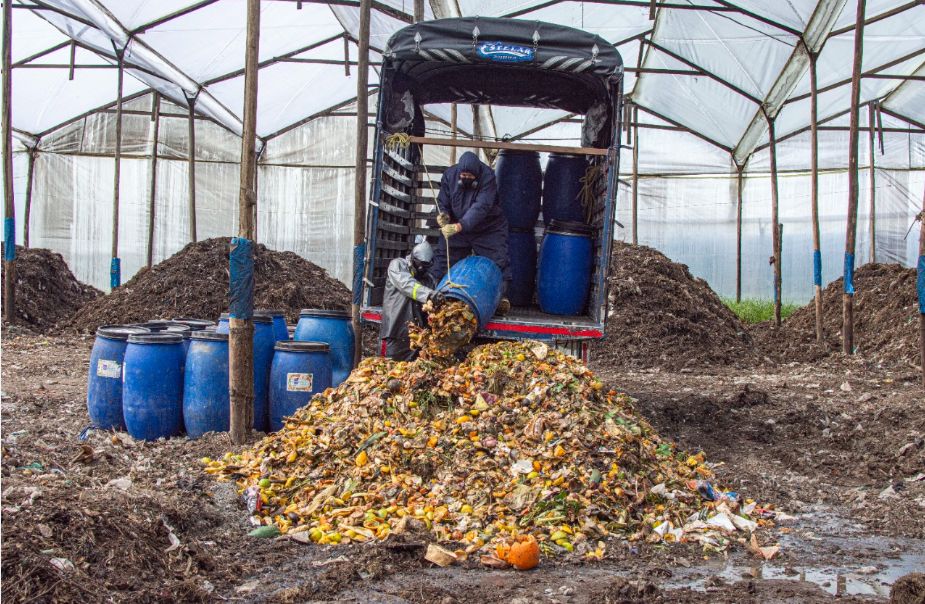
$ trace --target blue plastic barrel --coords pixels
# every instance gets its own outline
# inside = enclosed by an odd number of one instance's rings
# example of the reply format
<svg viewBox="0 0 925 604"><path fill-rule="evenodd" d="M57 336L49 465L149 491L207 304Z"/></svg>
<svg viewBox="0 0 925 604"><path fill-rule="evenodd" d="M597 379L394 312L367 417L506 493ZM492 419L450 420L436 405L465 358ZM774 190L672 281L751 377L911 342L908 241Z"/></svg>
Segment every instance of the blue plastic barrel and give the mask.
<svg viewBox="0 0 925 604"><path fill-rule="evenodd" d="M229 313L225 312L226 313L221 313L217 326L216 331L219 333L229 333Z"/></svg>
<svg viewBox="0 0 925 604"><path fill-rule="evenodd" d="M312 397L330 387L332 382L332 374L330 348L327 343L302 341L294 342L276 342L270 377L269 403L270 409L270 431L276 431L282 428L284 419L309 403Z"/></svg>
<svg viewBox="0 0 925 604"><path fill-rule="evenodd" d="M254 417L253 426L255 430L267 432L269 423L269 408L268 401L269 377L276 340L274 331L272 318L268 316L255 314L253 318L254 327L253 346L254 378Z"/></svg>
<svg viewBox="0 0 925 604"><path fill-rule="evenodd" d="M182 409L183 401L183 377L184 357L182 335L175 333L149 333L129 336L124 359L123 410L125 424L130 435L135 439L153 440L180 434L183 427Z"/></svg>
<svg viewBox="0 0 925 604"><path fill-rule="evenodd" d="M543 182L542 211L545 225L549 226L552 220L586 223L585 210L581 204L581 195L582 185L581 180L584 176L588 165L585 155L550 153Z"/></svg>
<svg viewBox="0 0 925 604"><path fill-rule="evenodd" d="M533 228L529 229L510 229L508 237L508 248L512 280L509 285L506 295L513 306L528 306L532 304L535 288L537 256L537 243Z"/></svg>
<svg viewBox="0 0 925 604"><path fill-rule="evenodd" d="M349 311L337 310L302 309L294 335L294 341L311 341L327 343L330 347L332 366L332 385L336 387L348 377L353 368L355 337L351 322L351 315Z"/></svg>
<svg viewBox="0 0 925 604"><path fill-rule="evenodd" d="M274 334L277 341L287 341L289 338L285 315L285 311L278 309L260 309L255 310L255 314L264 314L270 316L273 322Z"/></svg>
<svg viewBox="0 0 925 604"><path fill-rule="evenodd" d="M98 328L91 353L89 369L87 401L89 418L95 427L104 429L125 430L122 401L123 389L123 362L129 335L149 333L146 328L133 326L105 325Z"/></svg>
<svg viewBox="0 0 925 604"><path fill-rule="evenodd" d="M230 421L229 398L229 378L228 335L207 331L194 331L191 336L189 350L186 356L183 393L183 419L187 435L192 438L197 438L208 431L225 432L229 430Z"/></svg>
<svg viewBox="0 0 925 604"><path fill-rule="evenodd" d="M540 308L545 313L571 316L583 313L587 303L591 279L592 263L592 228L584 224L555 221L547 229L539 251L537 285L537 296Z"/></svg>
<svg viewBox="0 0 925 604"><path fill-rule="evenodd" d="M479 323L479 328L484 328L495 312L501 299L502 274L499 268L489 259L485 257L472 255L467 257L453 265L448 273L440 282L437 289L443 292L447 298L454 298L466 302L477 316ZM448 286L451 276L452 284L457 284L462 287Z"/></svg>
<svg viewBox="0 0 925 604"><path fill-rule="evenodd" d="M183 322L163 320L150 320L145 322L134 324L148 329L154 333L175 333L180 334L183 338L184 355L189 347L189 337L192 330L190 325Z"/></svg>
<svg viewBox="0 0 925 604"><path fill-rule="evenodd" d="M532 229L536 224L540 210L542 186L542 173L539 152L502 149L498 153L495 169L499 197L510 229Z"/></svg>

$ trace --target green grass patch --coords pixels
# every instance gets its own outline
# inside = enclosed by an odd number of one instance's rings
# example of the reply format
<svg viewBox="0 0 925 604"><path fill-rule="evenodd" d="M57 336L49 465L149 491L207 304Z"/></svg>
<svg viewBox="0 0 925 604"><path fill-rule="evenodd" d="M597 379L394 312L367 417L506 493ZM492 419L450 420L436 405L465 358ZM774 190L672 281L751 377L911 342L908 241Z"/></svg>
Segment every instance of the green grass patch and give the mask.
<svg viewBox="0 0 925 604"><path fill-rule="evenodd" d="M743 321L750 324L759 323L773 319L774 315L774 302L770 300L744 299L740 302L730 299L723 299L723 302ZM788 317L800 306L793 304L786 304L782 304L781 312L782 320Z"/></svg>

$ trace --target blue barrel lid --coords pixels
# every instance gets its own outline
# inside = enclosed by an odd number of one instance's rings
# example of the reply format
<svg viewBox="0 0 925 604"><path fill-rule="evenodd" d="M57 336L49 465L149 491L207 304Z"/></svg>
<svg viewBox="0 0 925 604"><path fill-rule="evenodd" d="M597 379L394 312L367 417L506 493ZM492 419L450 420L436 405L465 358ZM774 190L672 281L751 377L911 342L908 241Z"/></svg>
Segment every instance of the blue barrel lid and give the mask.
<svg viewBox="0 0 925 604"><path fill-rule="evenodd" d="M228 341L229 333L219 333L215 331L214 327L210 329L193 331L190 336L190 339L201 340Z"/></svg>
<svg viewBox="0 0 925 604"><path fill-rule="evenodd" d="M137 334L128 335L128 343L133 344L171 344L182 343L184 337L179 333L168 333L161 332L157 333Z"/></svg>
<svg viewBox="0 0 925 604"><path fill-rule="evenodd" d="M116 340L127 340L130 335L150 333L152 332L144 327L133 325L102 325L96 331L96 335L104 338Z"/></svg>
<svg viewBox="0 0 925 604"><path fill-rule="evenodd" d="M330 309L300 309L300 316L326 318L351 318L351 310Z"/></svg>
<svg viewBox="0 0 925 604"><path fill-rule="evenodd" d="M294 352L327 352L331 349L328 343L315 341L279 341L274 346L275 350Z"/></svg>
<svg viewBox="0 0 925 604"><path fill-rule="evenodd" d="M574 235L591 236L594 232L594 228L585 223L552 219L547 228L547 232L561 234Z"/></svg>

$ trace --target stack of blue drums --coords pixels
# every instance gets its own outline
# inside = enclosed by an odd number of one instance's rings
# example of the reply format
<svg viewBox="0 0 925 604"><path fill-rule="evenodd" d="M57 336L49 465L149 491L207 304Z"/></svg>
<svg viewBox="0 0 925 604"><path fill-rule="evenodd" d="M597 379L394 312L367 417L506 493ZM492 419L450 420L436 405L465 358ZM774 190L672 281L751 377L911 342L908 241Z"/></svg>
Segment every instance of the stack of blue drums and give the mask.
<svg viewBox="0 0 925 604"><path fill-rule="evenodd" d="M543 181L543 189L542 208L544 223L548 227L553 220L582 223L586 222L586 215L585 210L581 203L582 179L585 175L588 165L586 156L561 153L550 153Z"/></svg>
<svg viewBox="0 0 925 604"><path fill-rule="evenodd" d="M332 386L337 386L348 377L353 368L355 337L352 325L350 312L345 310L301 309L300 317L293 336L294 341L309 342L323 342L329 344L332 367Z"/></svg>
<svg viewBox="0 0 925 604"><path fill-rule="evenodd" d="M534 230L540 212L543 181L539 152L504 149L499 152L495 169L499 195L508 224L508 249L512 280L506 295L514 306L527 306L532 304L535 285L536 257L536 242Z"/></svg>

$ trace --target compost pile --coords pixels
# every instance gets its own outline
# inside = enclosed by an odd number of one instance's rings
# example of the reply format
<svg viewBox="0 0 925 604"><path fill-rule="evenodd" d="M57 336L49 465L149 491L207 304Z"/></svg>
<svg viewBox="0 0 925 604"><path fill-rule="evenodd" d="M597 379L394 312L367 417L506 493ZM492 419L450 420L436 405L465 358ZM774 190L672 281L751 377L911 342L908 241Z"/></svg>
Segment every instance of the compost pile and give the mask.
<svg viewBox="0 0 925 604"><path fill-rule="evenodd" d="M865 358L878 363L918 365L918 307L916 291L916 270L897 264L868 263L855 271L854 323L856 352ZM753 331L753 336L769 357L782 362L800 361L811 362L841 351L843 278L839 278L828 285L823 291L823 329L825 337L822 345L816 344L815 327L815 303L811 302L793 313L777 331L771 324L757 325Z"/></svg>
<svg viewBox="0 0 925 604"><path fill-rule="evenodd" d="M455 543L457 556L488 550L512 538L533 536L547 555L572 551L590 557L602 557L607 536L652 542L701 542L706 549L722 549L734 538L748 536L773 513L710 488L711 469L701 452L690 456L663 439L636 412L627 396L608 390L581 362L537 342L497 342L476 347L461 364L445 367L428 360L396 362L383 358L366 358L344 383L319 395L289 418L282 429L240 453L227 453L219 460L204 459L205 472L236 482L260 531L323 544L372 541L408 531L426 531L437 541Z"/></svg>
<svg viewBox="0 0 925 604"><path fill-rule="evenodd" d="M16 247L15 296L17 322L37 331L46 332L69 318L82 307L101 295L100 291L77 280L60 254L47 249L35 248Z"/></svg>
<svg viewBox="0 0 925 604"><path fill-rule="evenodd" d="M648 247L615 242L612 258L613 272L609 282L610 308L605 340L595 346L591 356L602 366L678 369L754 362L755 358L749 335L738 317L726 306L704 280L692 276L685 265L673 262L661 253Z"/></svg>
<svg viewBox="0 0 925 604"><path fill-rule="evenodd" d="M91 331L104 324L136 322L155 318L192 317L216 319L228 309L229 269L229 238L215 238L189 244L173 256L149 269L143 269L129 281L109 294L86 306L74 317L68 326L81 331ZM255 247L255 306L259 308L278 308L286 310L288 322L296 322L301 308L340 309L349 308L351 298L349 290L323 269L292 252L273 251L258 243Z"/></svg>
<svg viewBox="0 0 925 604"><path fill-rule="evenodd" d="M421 358L437 361L447 360L461 347L469 343L477 331L478 322L474 314L466 303L456 300L449 300L436 309L431 301L426 302L423 309L427 314L427 328L409 323L409 338L412 348L420 351Z"/></svg>

